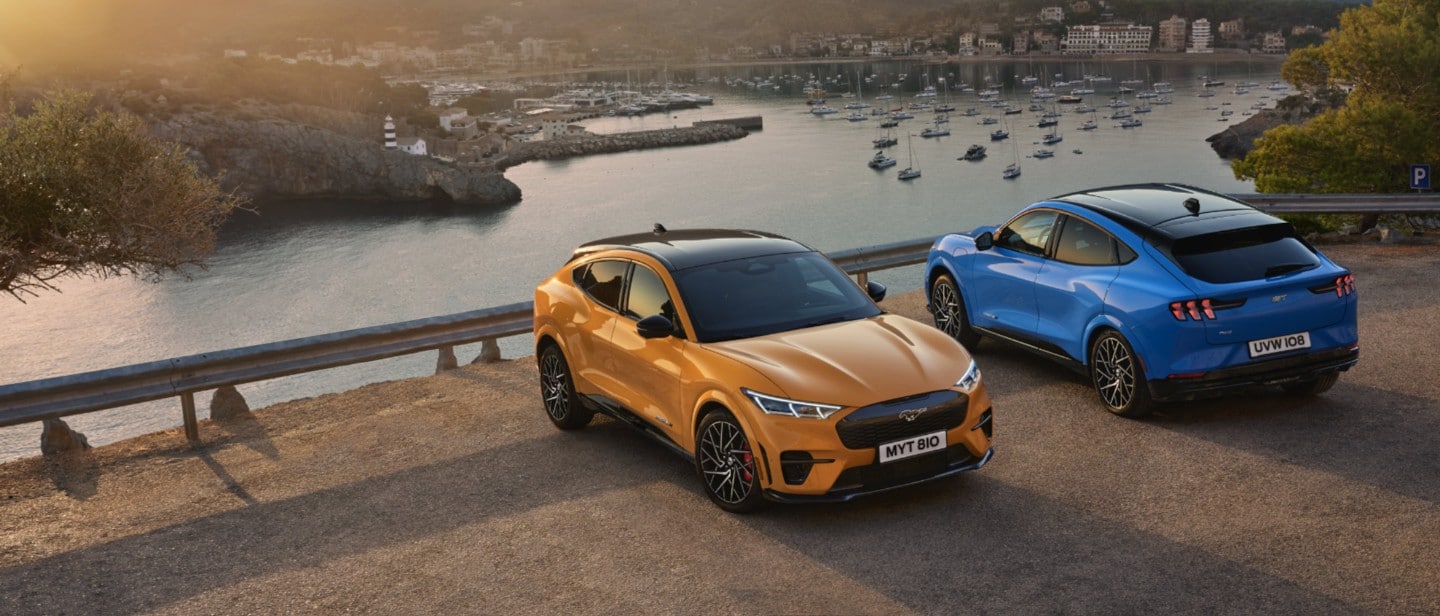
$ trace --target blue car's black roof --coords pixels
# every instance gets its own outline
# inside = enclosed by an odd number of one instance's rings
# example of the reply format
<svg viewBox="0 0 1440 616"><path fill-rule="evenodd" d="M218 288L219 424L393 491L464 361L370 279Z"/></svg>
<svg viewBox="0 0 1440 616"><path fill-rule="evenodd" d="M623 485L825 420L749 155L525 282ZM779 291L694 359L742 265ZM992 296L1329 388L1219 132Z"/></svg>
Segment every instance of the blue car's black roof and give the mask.
<svg viewBox="0 0 1440 616"><path fill-rule="evenodd" d="M571 259L601 250L628 249L648 254L658 260L671 272L702 265L758 256L799 252L813 252L813 249L799 242L771 233L747 230L717 229L680 229L660 232L639 233L596 240L581 245L575 251Z"/></svg>
<svg viewBox="0 0 1440 616"><path fill-rule="evenodd" d="M1179 239L1245 228L1287 223L1280 219L1260 211L1249 205L1224 195L1185 185L1156 183L1113 186L1062 195L1052 200L1072 204L1104 214L1142 236L1157 243L1168 245ZM1191 198L1199 206L1192 212L1185 203Z"/></svg>

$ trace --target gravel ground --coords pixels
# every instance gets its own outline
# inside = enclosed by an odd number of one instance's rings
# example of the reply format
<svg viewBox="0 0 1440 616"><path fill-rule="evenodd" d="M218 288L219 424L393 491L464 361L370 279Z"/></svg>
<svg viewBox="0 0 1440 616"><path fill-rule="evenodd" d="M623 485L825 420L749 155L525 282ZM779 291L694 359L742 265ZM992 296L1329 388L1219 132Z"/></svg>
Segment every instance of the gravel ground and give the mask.
<svg viewBox="0 0 1440 616"><path fill-rule="evenodd" d="M751 516L731 516L710 505L685 462L613 422L601 418L584 431L563 434L547 424L538 398L532 357L274 405L234 425L202 424L203 446L191 450L178 431L147 435L55 463L35 458L0 465L0 614L413 613L778 613L789 614L1008 613L1438 613L1440 604L1440 338L1432 321L1440 300L1440 247L1365 245L1328 246L1325 251L1355 271L1361 299L1362 360L1328 395L1301 401L1273 391L1174 405L1144 422L1113 417L1101 410L1083 380L1052 364L988 341L976 351L997 409L997 458L980 472L837 506L782 506ZM918 293L887 299L887 309L927 321Z"/></svg>

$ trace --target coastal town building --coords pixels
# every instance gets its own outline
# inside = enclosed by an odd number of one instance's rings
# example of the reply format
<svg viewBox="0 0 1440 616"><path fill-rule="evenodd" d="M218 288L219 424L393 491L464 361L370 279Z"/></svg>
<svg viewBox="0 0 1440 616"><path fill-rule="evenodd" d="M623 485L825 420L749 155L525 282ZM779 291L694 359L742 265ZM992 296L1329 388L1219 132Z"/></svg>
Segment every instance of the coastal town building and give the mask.
<svg viewBox="0 0 1440 616"><path fill-rule="evenodd" d="M1062 53L1069 55L1125 54L1147 53L1150 49L1153 27L1128 24L1108 24L1070 26L1061 42Z"/></svg>
<svg viewBox="0 0 1440 616"><path fill-rule="evenodd" d="M1219 36L1222 40L1233 41L1243 40L1246 36L1244 26L1243 19L1237 18L1230 20L1222 21L1218 28L1218 32Z"/></svg>
<svg viewBox="0 0 1440 616"><path fill-rule="evenodd" d="M1263 34L1261 44L1261 49L1263 53L1270 54L1283 54L1287 52L1287 46L1285 36L1280 32L1267 32Z"/></svg>
<svg viewBox="0 0 1440 616"><path fill-rule="evenodd" d="M585 126L578 124L569 124L563 120L553 119L542 120L541 126L543 139L548 141L551 140L562 139L567 137L586 134Z"/></svg>
<svg viewBox="0 0 1440 616"><path fill-rule="evenodd" d="M1013 36L1012 53L1019 55L1029 52L1031 40L1031 36L1029 31L1019 31Z"/></svg>
<svg viewBox="0 0 1440 616"><path fill-rule="evenodd" d="M1042 8L1039 13L1039 17L1042 22L1049 23L1058 23L1064 21L1064 7L1056 6Z"/></svg>
<svg viewBox="0 0 1440 616"><path fill-rule="evenodd" d="M967 56L974 55L977 53L976 44L976 36L974 32L965 32L957 36L957 54Z"/></svg>
<svg viewBox="0 0 1440 616"><path fill-rule="evenodd" d="M397 142L398 148L400 151L419 156L428 156L425 139L419 137L400 137Z"/></svg>
<svg viewBox="0 0 1440 616"><path fill-rule="evenodd" d="M1073 14L1084 14L1089 13L1092 9L1091 3L1087 0L1079 0L1070 4L1070 9Z"/></svg>
<svg viewBox="0 0 1440 616"><path fill-rule="evenodd" d="M1190 47L1187 49L1187 53L1213 53L1213 42L1210 22L1203 17L1192 22Z"/></svg>
<svg viewBox="0 0 1440 616"><path fill-rule="evenodd" d="M1185 49L1187 40L1187 32L1188 20L1177 15L1173 15L1168 19L1159 22L1155 51L1164 52L1179 52Z"/></svg>
<svg viewBox="0 0 1440 616"><path fill-rule="evenodd" d="M1032 49L1048 55L1060 52L1060 37L1050 32L1043 30L1036 30L1031 33L1032 43Z"/></svg>

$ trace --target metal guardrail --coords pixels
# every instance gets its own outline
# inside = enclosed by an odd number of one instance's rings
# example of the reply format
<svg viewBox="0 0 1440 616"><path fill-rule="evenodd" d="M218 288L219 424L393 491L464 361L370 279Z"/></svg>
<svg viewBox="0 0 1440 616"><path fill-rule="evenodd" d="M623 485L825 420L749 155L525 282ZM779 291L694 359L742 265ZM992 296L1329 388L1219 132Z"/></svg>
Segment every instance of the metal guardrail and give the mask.
<svg viewBox="0 0 1440 616"><path fill-rule="evenodd" d="M1269 213L1341 214L1422 213L1433 214L1440 213L1440 193L1393 193L1393 194L1239 194L1230 195Z"/></svg>
<svg viewBox="0 0 1440 616"><path fill-rule="evenodd" d="M345 331L40 380L0 386L0 427L57 418L171 397L180 397L187 438L199 440L193 395L197 392L438 349L441 365L454 365L453 346L482 342L486 347L481 356L498 355L497 339L531 332L533 302L523 302L479 310ZM1244 194L1235 196L1271 213L1379 213L1402 212L1440 213L1440 194L1318 195L1270 195ZM864 285L870 272L924 263L935 236L838 251L827 255Z"/></svg>
<svg viewBox="0 0 1440 616"><path fill-rule="evenodd" d="M181 398L184 423L189 439L199 439L193 397L196 392L431 350L451 351L455 345L488 341L529 332L532 326L532 303L526 302L461 313L351 330L15 384L0 386L0 427L39 421L176 396Z"/></svg>

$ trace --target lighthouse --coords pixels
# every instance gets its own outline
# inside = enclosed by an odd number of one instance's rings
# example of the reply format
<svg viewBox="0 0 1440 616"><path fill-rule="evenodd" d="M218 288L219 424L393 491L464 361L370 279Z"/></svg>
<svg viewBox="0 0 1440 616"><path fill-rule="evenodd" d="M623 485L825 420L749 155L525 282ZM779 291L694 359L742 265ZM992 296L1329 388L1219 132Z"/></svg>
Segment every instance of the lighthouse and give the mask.
<svg viewBox="0 0 1440 616"><path fill-rule="evenodd" d="M387 115L385 119L384 129L385 139L385 148L392 150L397 148L396 128L392 117Z"/></svg>

